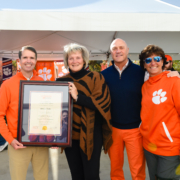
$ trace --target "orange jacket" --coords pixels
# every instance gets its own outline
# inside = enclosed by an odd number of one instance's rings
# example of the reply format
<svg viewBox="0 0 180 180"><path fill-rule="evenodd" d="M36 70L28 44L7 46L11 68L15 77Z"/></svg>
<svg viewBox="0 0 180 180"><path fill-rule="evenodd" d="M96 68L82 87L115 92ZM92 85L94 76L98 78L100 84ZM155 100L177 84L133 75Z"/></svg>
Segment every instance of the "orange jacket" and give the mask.
<svg viewBox="0 0 180 180"><path fill-rule="evenodd" d="M19 94L20 79L21 80L26 80L26 79L21 72L19 73L16 74L16 75L9 79L4 82L3 83L0 90L0 133L4 138L7 141L11 144L12 140L17 137L17 132L18 114ZM43 81L42 77L36 76L36 71L33 71L33 78L32 76L31 80L36 80ZM4 118L5 114L6 115L8 127L6 124Z"/></svg>
<svg viewBox="0 0 180 180"><path fill-rule="evenodd" d="M180 79L176 77L167 78L168 71L166 71L154 77L150 77L148 81L146 81L142 87L142 103L141 116L142 122L140 126L140 131L143 137L143 147L148 151L154 154L165 156L170 156L179 155L180 141L180 83Z"/></svg>

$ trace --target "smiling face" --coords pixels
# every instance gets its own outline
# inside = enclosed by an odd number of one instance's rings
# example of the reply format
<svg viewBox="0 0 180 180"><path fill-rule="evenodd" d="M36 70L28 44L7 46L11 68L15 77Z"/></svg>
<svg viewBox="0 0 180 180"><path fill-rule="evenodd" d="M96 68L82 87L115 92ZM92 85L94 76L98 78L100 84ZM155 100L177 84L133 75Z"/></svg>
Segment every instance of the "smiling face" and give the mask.
<svg viewBox="0 0 180 180"><path fill-rule="evenodd" d="M36 64L36 58L35 53L27 49L23 50L25 51L22 51L22 55L20 59L21 71L26 77L26 74L32 73L34 68Z"/></svg>
<svg viewBox="0 0 180 180"><path fill-rule="evenodd" d="M160 62L156 62L154 59L154 57L159 56L154 54L146 58L152 58L152 61L148 64L147 65L144 61L144 68L149 72L150 76L151 77L155 76L161 73L162 73L163 60L161 58Z"/></svg>
<svg viewBox="0 0 180 180"><path fill-rule="evenodd" d="M85 64L83 59L82 54L80 51L75 51L77 52L73 52L69 54L68 59L68 65L70 70L74 73L79 71L83 68L84 64Z"/></svg>
<svg viewBox="0 0 180 180"><path fill-rule="evenodd" d="M117 64L115 65L121 64L125 65L127 63L128 59L129 48L127 46L126 42L121 39L117 39L113 41L110 48L111 50L111 54L115 64Z"/></svg>

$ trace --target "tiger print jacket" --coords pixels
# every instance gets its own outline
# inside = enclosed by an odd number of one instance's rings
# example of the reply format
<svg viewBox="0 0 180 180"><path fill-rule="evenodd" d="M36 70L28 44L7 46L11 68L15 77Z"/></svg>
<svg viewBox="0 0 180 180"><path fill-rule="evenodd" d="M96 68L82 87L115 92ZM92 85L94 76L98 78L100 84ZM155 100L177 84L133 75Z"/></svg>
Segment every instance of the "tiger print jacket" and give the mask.
<svg viewBox="0 0 180 180"><path fill-rule="evenodd" d="M100 73L96 72L90 72L83 69L81 73L81 76L77 77L78 76L74 77L74 73L70 72L69 74L57 79L57 81L73 81L78 91L78 94L82 94L91 98L92 102L96 107L97 110L99 111L103 118L102 128L103 136L103 147L106 154L108 150L112 143L112 138L111 113L110 111L111 105L110 93L108 87L105 82L104 78ZM83 151L87 156L89 161L90 158L91 160L92 151L93 153L93 138L94 130L95 114L95 110L92 110L84 106L79 106L74 100L73 107L73 124L72 139L80 140L80 146Z"/></svg>

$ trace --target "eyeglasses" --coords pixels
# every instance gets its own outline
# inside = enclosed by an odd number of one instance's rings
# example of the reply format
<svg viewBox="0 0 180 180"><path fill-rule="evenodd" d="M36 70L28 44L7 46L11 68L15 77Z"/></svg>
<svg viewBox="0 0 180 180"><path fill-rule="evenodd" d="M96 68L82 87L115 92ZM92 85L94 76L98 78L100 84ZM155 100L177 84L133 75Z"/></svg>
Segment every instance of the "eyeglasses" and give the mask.
<svg viewBox="0 0 180 180"><path fill-rule="evenodd" d="M152 58L147 58L144 60L146 64L150 64L152 62ZM157 56L153 58L155 60L153 61L160 62L161 59L163 59L159 56Z"/></svg>
<svg viewBox="0 0 180 180"><path fill-rule="evenodd" d="M165 64L168 64L169 62L170 61L166 61Z"/></svg>

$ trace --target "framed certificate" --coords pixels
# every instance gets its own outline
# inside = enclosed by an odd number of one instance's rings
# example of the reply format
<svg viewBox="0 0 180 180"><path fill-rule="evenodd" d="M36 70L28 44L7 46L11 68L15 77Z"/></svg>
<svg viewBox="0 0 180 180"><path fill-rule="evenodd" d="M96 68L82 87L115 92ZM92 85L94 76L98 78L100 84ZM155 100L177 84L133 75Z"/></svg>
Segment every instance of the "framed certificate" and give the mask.
<svg viewBox="0 0 180 180"><path fill-rule="evenodd" d="M55 82L37 81L20 81L19 100L18 128L17 138L19 142L26 146L56 146L67 147L71 146L72 142L72 114L73 102L69 93L68 82L60 81Z"/></svg>

